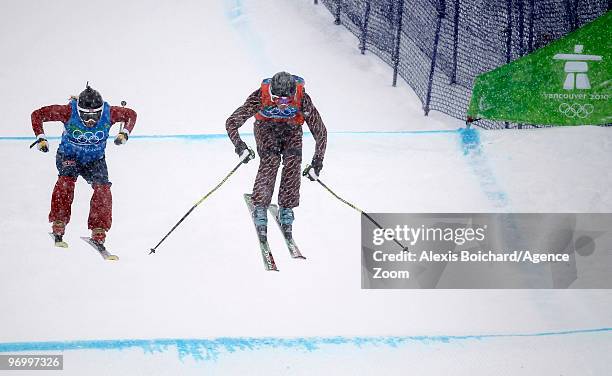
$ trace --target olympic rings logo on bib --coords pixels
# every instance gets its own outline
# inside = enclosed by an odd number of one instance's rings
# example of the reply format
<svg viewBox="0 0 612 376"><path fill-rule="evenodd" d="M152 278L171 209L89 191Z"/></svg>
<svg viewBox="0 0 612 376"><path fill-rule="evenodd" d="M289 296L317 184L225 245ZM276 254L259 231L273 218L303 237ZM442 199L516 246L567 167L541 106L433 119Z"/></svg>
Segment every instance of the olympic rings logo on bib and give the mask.
<svg viewBox="0 0 612 376"><path fill-rule="evenodd" d="M593 104L583 104L575 103L571 104L565 103L561 103L559 106L559 112L570 118L585 118L589 116L594 110Z"/></svg>
<svg viewBox="0 0 612 376"><path fill-rule="evenodd" d="M72 135L72 141L78 144L87 144L91 145L100 143L106 139L106 135L104 131L98 131L94 132L86 131L88 132L83 132L77 129L72 132L71 137Z"/></svg>
<svg viewBox="0 0 612 376"><path fill-rule="evenodd" d="M273 116L278 116L287 117L295 115L297 113L298 109L294 107L288 107L284 109L282 109L278 107L274 107L270 108L266 108L264 111L265 115L275 117Z"/></svg>

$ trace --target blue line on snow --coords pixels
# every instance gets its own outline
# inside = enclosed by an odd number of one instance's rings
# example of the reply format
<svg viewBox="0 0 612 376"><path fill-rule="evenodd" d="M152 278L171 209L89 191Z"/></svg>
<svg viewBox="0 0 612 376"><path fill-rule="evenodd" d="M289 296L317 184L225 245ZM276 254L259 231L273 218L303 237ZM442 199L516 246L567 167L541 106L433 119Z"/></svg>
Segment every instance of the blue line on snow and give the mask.
<svg viewBox="0 0 612 376"><path fill-rule="evenodd" d="M439 134L452 134L459 133L461 130L420 130L416 131L344 131L328 132L328 134L337 135L361 135L384 136L418 135ZM228 138L227 134L223 133L224 134L193 134L171 135L134 135L130 136L130 139L179 139L200 140L221 139ZM19 141L23 140L28 141L35 141L35 136L0 136L0 141ZM59 135L51 137L47 137L47 139L56 140L60 139ZM252 133L241 133L241 136L253 136ZM311 135L310 132L303 133L308 136Z"/></svg>
<svg viewBox="0 0 612 376"><path fill-rule="evenodd" d="M130 348L141 348L144 352L151 353L167 351L169 347L176 347L180 358L190 356L197 360L215 360L222 351L231 353L241 350L256 350L270 348L281 348L314 351L325 345L380 346L398 347L411 342L420 342L427 345L432 342L441 343L449 343L453 341L478 340L483 340L499 338L536 337L572 335L592 333L607 334L612 332L612 328L597 328L552 332L505 334L469 335L461 336L411 336L367 337L340 337L281 338L273 337L251 338L247 337L206 339L155 339L147 340L141 339L60 341L0 343L0 353L32 351L100 350L124 350Z"/></svg>

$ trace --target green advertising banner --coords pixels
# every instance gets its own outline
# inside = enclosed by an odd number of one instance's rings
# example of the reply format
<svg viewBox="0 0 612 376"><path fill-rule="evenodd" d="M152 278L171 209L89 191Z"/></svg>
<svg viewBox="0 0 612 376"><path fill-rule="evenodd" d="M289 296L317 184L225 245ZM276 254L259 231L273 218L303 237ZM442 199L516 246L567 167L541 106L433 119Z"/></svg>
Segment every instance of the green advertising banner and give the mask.
<svg viewBox="0 0 612 376"><path fill-rule="evenodd" d="M476 79L467 115L474 119L483 118L500 121L548 125L592 125L612 123L612 79L612 12L609 11L601 17L547 46L504 66L480 75Z"/></svg>

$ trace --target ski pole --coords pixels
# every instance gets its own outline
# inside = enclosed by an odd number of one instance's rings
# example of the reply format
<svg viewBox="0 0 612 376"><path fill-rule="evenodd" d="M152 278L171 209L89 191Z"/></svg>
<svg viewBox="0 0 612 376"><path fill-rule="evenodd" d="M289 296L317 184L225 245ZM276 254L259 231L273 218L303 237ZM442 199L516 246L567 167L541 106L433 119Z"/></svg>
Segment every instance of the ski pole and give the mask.
<svg viewBox="0 0 612 376"><path fill-rule="evenodd" d="M121 122L120 125L119 133L120 133L124 130L125 124L125 122ZM120 103L122 107L125 107L127 104L128 103L124 100L123 99Z"/></svg>
<svg viewBox="0 0 612 376"><path fill-rule="evenodd" d="M165 240L185 219L193 210L205 200L230 178L230 176L243 164L247 161L255 158L255 154L253 150L249 148L249 153L246 158L242 159L217 185L209 192L205 195L192 206L189 210L172 228L161 240L155 247L151 248L149 254L155 253L157 248L162 244Z"/></svg>
<svg viewBox="0 0 612 376"><path fill-rule="evenodd" d="M123 128L125 127L125 121L122 121L120 125L119 123L119 134L118 132L117 136L123 132ZM127 104L127 102L125 101L121 101L121 107L125 107ZM117 143L117 139L115 139L115 145L121 145L121 142Z"/></svg>
<svg viewBox="0 0 612 376"><path fill-rule="evenodd" d="M368 214L359 208L355 205L344 199L338 195L318 178L317 177L316 181L331 194L337 199L353 209L359 212L363 215L380 229L385 229L381 225ZM308 173L311 167L310 165L307 165L302 174L304 176L309 176ZM400 243L396 238L391 239L404 250L408 248Z"/></svg>
<svg viewBox="0 0 612 376"><path fill-rule="evenodd" d="M41 139L40 138L38 139L32 143L29 147L30 149L32 148L40 142L41 142Z"/></svg>

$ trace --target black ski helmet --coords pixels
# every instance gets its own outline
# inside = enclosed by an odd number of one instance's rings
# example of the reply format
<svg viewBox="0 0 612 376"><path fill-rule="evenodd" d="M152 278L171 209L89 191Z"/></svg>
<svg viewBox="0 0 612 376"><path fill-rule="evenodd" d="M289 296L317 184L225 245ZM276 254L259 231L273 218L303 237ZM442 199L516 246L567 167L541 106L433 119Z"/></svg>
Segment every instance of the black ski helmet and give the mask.
<svg viewBox="0 0 612 376"><path fill-rule="evenodd" d="M96 122L100 119L103 105L104 103L102 97L99 92L90 87L88 83L87 84L85 90L80 93L78 99L77 105L81 119L85 122L88 120L95 120Z"/></svg>
<svg viewBox="0 0 612 376"><path fill-rule="evenodd" d="M98 109L103 106L103 101L102 97L99 92L92 88L87 84L85 90L81 92L78 98L78 107L84 109L91 110Z"/></svg>
<svg viewBox="0 0 612 376"><path fill-rule="evenodd" d="M283 71L277 73L272 77L270 87L271 94L281 97L290 97L296 94L296 90L297 84L295 79L292 75L288 73Z"/></svg>

